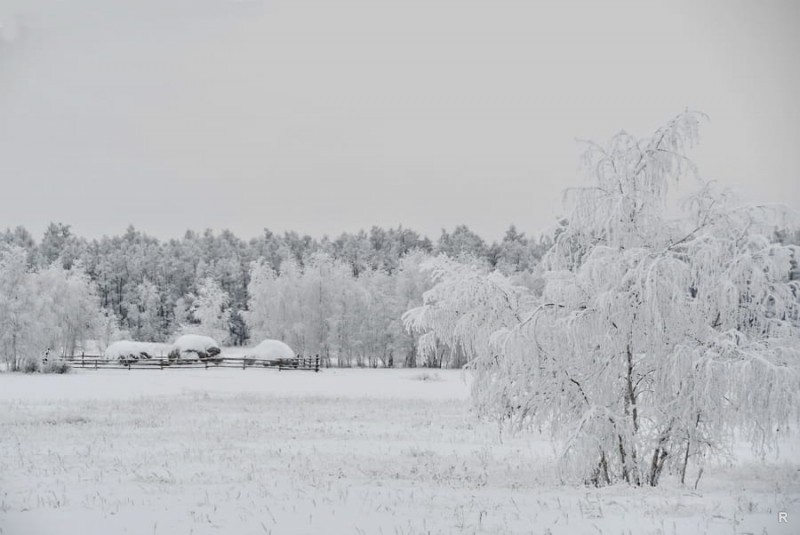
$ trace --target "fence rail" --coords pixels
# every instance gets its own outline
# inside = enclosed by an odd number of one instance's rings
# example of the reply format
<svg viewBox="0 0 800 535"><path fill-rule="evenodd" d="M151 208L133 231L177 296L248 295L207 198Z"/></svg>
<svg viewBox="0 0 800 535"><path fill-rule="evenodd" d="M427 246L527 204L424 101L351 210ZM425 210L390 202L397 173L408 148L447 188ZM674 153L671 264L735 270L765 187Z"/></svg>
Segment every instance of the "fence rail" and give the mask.
<svg viewBox="0 0 800 535"><path fill-rule="evenodd" d="M255 368L285 370L308 371L320 372L320 356L309 357L299 356L292 358L273 359L269 360L241 357L211 357L207 359L172 359L162 356L144 359L109 360L97 355L81 355L55 358L56 362L62 362L76 368L91 369L163 370L167 368L188 369L230 368L242 369Z"/></svg>

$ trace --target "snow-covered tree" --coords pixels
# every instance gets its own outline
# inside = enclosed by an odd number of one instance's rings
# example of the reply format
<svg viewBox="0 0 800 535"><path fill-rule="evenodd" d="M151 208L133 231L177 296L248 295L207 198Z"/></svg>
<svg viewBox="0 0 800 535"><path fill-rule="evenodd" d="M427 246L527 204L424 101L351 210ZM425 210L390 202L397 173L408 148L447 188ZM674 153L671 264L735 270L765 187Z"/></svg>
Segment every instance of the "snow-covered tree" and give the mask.
<svg viewBox="0 0 800 535"><path fill-rule="evenodd" d="M443 229L437 244L437 252L445 254L453 258L458 258L463 256L477 258L485 258L487 253L487 248L485 243L482 238L473 232L465 225L459 225L450 233Z"/></svg>
<svg viewBox="0 0 800 535"><path fill-rule="evenodd" d="M398 319L402 311L397 308L395 298L394 279L381 269L374 269L362 273L357 282L366 298L360 309L362 313L358 331L360 343L360 362L371 367L386 366L394 366L394 332L392 326Z"/></svg>
<svg viewBox="0 0 800 535"><path fill-rule="evenodd" d="M50 223L44 234L43 238L39 247L40 260L43 267L56 263L67 269L73 266L83 253L85 242L73 235L70 226L59 223Z"/></svg>
<svg viewBox="0 0 800 535"><path fill-rule="evenodd" d="M304 327L304 316L300 288L300 281L302 277L302 270L292 258L287 258L281 264L281 272L277 274L270 264L263 261L254 262L251 268L250 276L248 310L244 315L252 337L257 340L268 338L282 340L298 351L304 352L307 338Z"/></svg>
<svg viewBox="0 0 800 535"><path fill-rule="evenodd" d="M429 252L433 247L430 240L409 229L372 227L369 232L345 233L334 239L323 237L319 240L292 231L278 235L267 230L259 237L245 242L226 229L218 233L209 230L199 233L190 230L181 238L162 242L130 226L123 234L89 241L74 234L69 224L51 223L38 243L28 231L21 227L0 231L0 247L20 246L26 250L29 270L45 270L54 264L65 269L80 266L95 284L101 304L129 336L141 340L167 340L184 325L190 327L197 322L191 315L193 302L204 279L213 278L230 297L227 343L240 345L260 338L249 331L244 313L249 299L250 267L253 261L264 259L285 283L291 271L299 275L292 284L281 285L282 290L301 292L284 300L286 311L295 314L291 324L285 324L288 333L298 339L308 336L306 350L332 356L334 346L326 346L322 339L333 335L310 331L345 324L362 310L359 306L348 309L349 319L339 318L334 311L322 324L318 314L307 322L299 316L307 313L313 291L313 273L305 273L305 268L314 264L316 258L327 255L332 263L347 265L351 271L348 283L362 286L357 292L352 288L348 298L356 299L355 293L366 291L366 280L359 282L359 276L364 272L367 276L379 269L394 281L402 260L411 250L418 249ZM483 242L464 227L452 233L452 251L459 254ZM323 283L323 290L337 286L340 282ZM399 323L394 319L392 324L395 329ZM478 247L485 254L487 247ZM347 352L354 358L359 354Z"/></svg>
<svg viewBox="0 0 800 535"><path fill-rule="evenodd" d="M308 258L299 280L300 305L304 310L305 323L304 327L305 351L310 354L321 354L328 358L331 352L330 333L332 310L336 283L338 279L335 272L340 266L328 255L324 253L317 253Z"/></svg>
<svg viewBox="0 0 800 535"><path fill-rule="evenodd" d="M248 310L244 313L246 322L252 336L257 339L273 338L284 339L275 330L273 315L273 304L276 299L276 284L275 280L277 276L275 272L267 261L262 259L252 263L250 274Z"/></svg>
<svg viewBox="0 0 800 535"><path fill-rule="evenodd" d="M393 366L397 355L416 360L416 339L403 330L400 318L409 305L419 304L421 294L429 283L427 275L420 272L419 267L423 253L411 254L399 261L392 276L383 268L362 267L357 277L350 262L336 259L326 253L315 253L307 257L302 267L291 258L283 261L279 273L264 261L254 262L250 275L248 311L244 314L248 327L254 339L275 338L284 341L303 354L319 354L324 361L336 362L341 366Z"/></svg>
<svg viewBox="0 0 800 535"><path fill-rule="evenodd" d="M230 297L213 278L208 277L202 280L198 288L198 294L193 301L190 316L193 322L181 326L182 334L199 334L210 337L223 343L227 340L229 334L230 308Z"/></svg>
<svg viewBox="0 0 800 535"><path fill-rule="evenodd" d="M600 485L623 481L632 485L657 485L664 471L676 473L684 480L691 460L701 465L708 455L723 452L736 432L747 438L759 453L775 445L778 431L798 422L800 378L800 284L790 276L800 249L773 241L775 225L787 222L779 209L737 206L704 181L686 203L684 217L669 217L669 187L694 169L685 153L698 139L699 114L686 111L643 141L622 131L605 146L590 144L584 160L595 184L568 191L575 207L544 261L545 287L537 303L503 308L503 295L514 295L507 280L496 273L485 277L456 264L437 263L439 285L425 295L426 305L406 315L409 325L429 330L430 336L465 345L478 372L473 394L482 413L524 427L546 428L564 445L561 461L564 476ZM485 287L486 296L474 297Z"/></svg>
<svg viewBox="0 0 800 535"><path fill-rule="evenodd" d="M12 371L22 370L27 365L34 366L47 348L48 342L47 335L42 333L41 313L42 309L36 290L34 278L28 271L26 250L13 246L0 251L0 350L8 368Z"/></svg>
<svg viewBox="0 0 800 535"><path fill-rule="evenodd" d="M51 353L69 356L74 355L84 341L97 335L108 321L100 305L95 286L84 271L78 267L67 270L57 265L53 265L35 275L37 291L43 311L40 320L47 322L50 335L50 345Z"/></svg>
<svg viewBox="0 0 800 535"><path fill-rule="evenodd" d="M481 261L458 261L442 255L424 263L423 267L428 270L434 284L433 288L424 293L422 306L410 310L402 317L407 329L419 333L419 351L424 365L436 367L449 364L459 367L464 364L468 355L487 355L491 353L489 345L492 334L499 329L512 326L521 322L521 314L530 307L535 298L524 288L514 285L508 278L498 272L490 273Z"/></svg>
<svg viewBox="0 0 800 535"><path fill-rule="evenodd" d="M98 334L103 320L103 313L93 284L82 270L76 267L66 270L55 263L41 272L33 271L28 264L26 251L18 246L0 250L0 350L10 370L35 369L48 350L54 355L72 355L85 340Z"/></svg>
<svg viewBox="0 0 800 535"><path fill-rule="evenodd" d="M339 366L363 365L364 347L362 325L366 312L369 296L364 286L353 273L352 264L345 261L339 261L336 270L332 272L335 278L331 294L332 304L328 321L330 325L329 336L329 344ZM366 268L359 275L367 273Z"/></svg>
<svg viewBox="0 0 800 535"><path fill-rule="evenodd" d="M127 323L134 335L135 339L142 341L163 341L163 332L162 323L163 319L161 297L157 285L146 279L134 287L131 287L124 301L127 312Z"/></svg>
<svg viewBox="0 0 800 535"><path fill-rule="evenodd" d="M401 313L422 305L423 294L433 286L429 273L421 268L430 257L427 253L421 250L414 250L405 255L400 261L395 276L394 299L397 310ZM391 323L389 330L393 333L395 358L401 362L406 367L413 367L423 363L419 355L418 336L406 329L401 316Z"/></svg>
<svg viewBox="0 0 800 535"><path fill-rule="evenodd" d="M309 256L303 268L290 258L282 262L280 274L275 272L266 262L256 262L252 266L248 290L250 297L248 309L245 315L248 327L255 339L273 338L285 341L297 351L307 354L319 354L324 360L335 356L341 362L342 357L349 358L353 348L348 344L352 341L353 331L360 323L351 319L352 313L360 308L352 304L355 287L355 280L350 266L322 253Z"/></svg>

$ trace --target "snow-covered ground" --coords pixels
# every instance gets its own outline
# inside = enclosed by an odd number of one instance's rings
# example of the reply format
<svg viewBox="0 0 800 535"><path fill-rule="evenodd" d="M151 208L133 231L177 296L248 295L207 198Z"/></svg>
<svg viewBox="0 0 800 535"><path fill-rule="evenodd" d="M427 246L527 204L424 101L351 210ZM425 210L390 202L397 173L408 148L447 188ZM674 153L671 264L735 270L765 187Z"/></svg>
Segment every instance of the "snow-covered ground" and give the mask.
<svg viewBox="0 0 800 535"><path fill-rule="evenodd" d="M558 485L553 448L545 439L500 435L495 425L478 423L470 412L468 376L456 371L402 370L325 370L319 373L252 369L166 370L139 371L79 370L67 375L0 374L0 533L4 535L215 534L438 534L463 533L638 534L751 533L787 534L800 533L800 452L790 440L779 457L759 463L742 447L734 464L708 465L696 492L668 478L660 488L633 490L621 486L599 489ZM780 511L786 512L789 523L778 523Z"/></svg>

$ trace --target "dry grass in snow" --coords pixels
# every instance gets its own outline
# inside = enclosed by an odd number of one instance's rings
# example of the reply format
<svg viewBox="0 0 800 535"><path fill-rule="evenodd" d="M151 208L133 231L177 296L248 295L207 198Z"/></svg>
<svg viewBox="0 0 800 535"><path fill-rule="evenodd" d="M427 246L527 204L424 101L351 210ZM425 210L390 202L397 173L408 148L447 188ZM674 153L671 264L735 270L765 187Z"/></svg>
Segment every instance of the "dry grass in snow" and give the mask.
<svg viewBox="0 0 800 535"><path fill-rule="evenodd" d="M558 484L553 447L542 438L501 436L494 425L477 422L469 410L467 378L460 372L439 370L424 377L421 370L326 370L320 373L213 370L81 371L64 376L0 375L0 531L3 535L214 534L405 534L493 533L576 534L797 533L800 522L800 456L790 442L781 458L756 463L745 449L737 453L737 463L708 465L697 492L670 479L657 489L565 487ZM778 512L787 511L790 523L778 524Z"/></svg>

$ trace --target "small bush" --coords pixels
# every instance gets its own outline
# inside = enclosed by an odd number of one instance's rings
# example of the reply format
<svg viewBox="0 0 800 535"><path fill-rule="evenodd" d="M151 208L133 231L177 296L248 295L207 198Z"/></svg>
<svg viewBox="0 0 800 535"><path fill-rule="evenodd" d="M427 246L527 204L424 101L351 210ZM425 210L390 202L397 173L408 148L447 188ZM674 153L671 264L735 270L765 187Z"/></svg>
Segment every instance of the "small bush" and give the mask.
<svg viewBox="0 0 800 535"><path fill-rule="evenodd" d="M411 377L412 380L423 381L441 381L442 379L437 372L432 374L427 372L422 372Z"/></svg>
<svg viewBox="0 0 800 535"><path fill-rule="evenodd" d="M44 373L63 374L69 373L71 368L67 362L52 360L47 362L44 366L41 371Z"/></svg>
<svg viewBox="0 0 800 535"><path fill-rule="evenodd" d="M26 360L22 366L22 371L25 373L37 373L40 369L40 365L38 361L34 360Z"/></svg>

